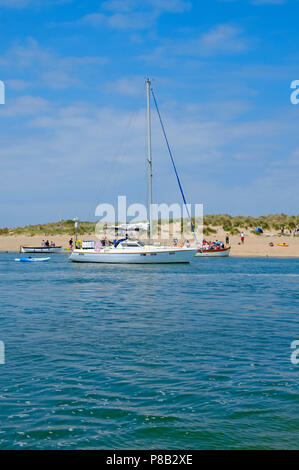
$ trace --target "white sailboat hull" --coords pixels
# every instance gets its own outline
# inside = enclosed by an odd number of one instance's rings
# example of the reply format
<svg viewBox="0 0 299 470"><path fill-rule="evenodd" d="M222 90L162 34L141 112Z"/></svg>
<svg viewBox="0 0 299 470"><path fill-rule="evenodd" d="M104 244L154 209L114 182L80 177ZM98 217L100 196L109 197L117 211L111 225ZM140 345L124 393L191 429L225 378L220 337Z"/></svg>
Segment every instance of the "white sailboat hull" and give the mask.
<svg viewBox="0 0 299 470"><path fill-rule="evenodd" d="M95 252L95 250L74 250L70 256L69 259L74 262L120 264L158 264L189 263L196 253L197 249L172 249L170 246L169 249L153 250L133 250L124 252L123 250L110 248L112 249Z"/></svg>

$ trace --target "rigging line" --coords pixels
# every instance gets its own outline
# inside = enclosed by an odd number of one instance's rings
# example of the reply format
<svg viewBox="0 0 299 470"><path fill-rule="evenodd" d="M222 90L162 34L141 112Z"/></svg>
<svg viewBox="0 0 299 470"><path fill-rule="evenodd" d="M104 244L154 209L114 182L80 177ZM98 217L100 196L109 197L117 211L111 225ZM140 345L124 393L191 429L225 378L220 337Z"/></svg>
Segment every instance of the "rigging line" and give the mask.
<svg viewBox="0 0 299 470"><path fill-rule="evenodd" d="M116 152L115 150L110 158L108 158L107 162L103 167L102 173L103 173L105 180L104 188L110 187L110 188L114 189L115 183L115 178L112 179L112 172L113 168L117 162L117 160L126 150L127 145L128 141L128 136L131 132L133 127L135 126L136 118L140 110L139 106L141 101L139 99L142 94L138 95L138 107L130 111L126 120L123 130L120 135L120 139L116 148ZM101 188L98 195L102 195L104 191Z"/></svg>
<svg viewBox="0 0 299 470"><path fill-rule="evenodd" d="M155 96L154 92L152 87L151 86L151 91L154 101L157 112L162 129L163 133L166 143L167 147L171 160L175 173L179 187L187 213L189 220L191 224L191 227L196 243L198 243L194 227L191 216L189 210L181 183L177 170L175 163L170 146L168 140L164 126L159 109Z"/></svg>

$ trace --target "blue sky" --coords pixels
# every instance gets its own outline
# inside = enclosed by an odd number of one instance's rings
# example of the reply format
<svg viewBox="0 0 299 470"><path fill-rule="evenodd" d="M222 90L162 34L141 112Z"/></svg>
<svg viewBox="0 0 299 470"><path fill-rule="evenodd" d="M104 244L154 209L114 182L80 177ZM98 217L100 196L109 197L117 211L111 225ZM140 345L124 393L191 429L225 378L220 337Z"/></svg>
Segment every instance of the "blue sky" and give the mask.
<svg viewBox="0 0 299 470"><path fill-rule="evenodd" d="M67 0L0 0L0 78L6 85L6 104L0 105L1 171L0 202L0 227L52 221L77 216L85 220L94 219L95 208L99 203L114 202L117 195L126 194L129 202L146 202L147 194L146 165L145 76L151 77L188 200L194 203L204 203L204 213L229 213L233 215L255 215L284 212L290 214L298 214L299 124L299 107L290 103L291 82L299 78L298 24L299 2L295 0L115 0L98 1ZM179 192L157 121L153 115L154 202L179 202Z"/></svg>

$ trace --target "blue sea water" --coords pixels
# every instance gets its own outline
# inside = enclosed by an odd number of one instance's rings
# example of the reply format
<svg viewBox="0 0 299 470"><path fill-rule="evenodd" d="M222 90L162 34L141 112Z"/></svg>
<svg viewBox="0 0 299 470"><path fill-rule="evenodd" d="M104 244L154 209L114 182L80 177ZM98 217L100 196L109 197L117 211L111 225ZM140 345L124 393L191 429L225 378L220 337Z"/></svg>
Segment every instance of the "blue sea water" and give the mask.
<svg viewBox="0 0 299 470"><path fill-rule="evenodd" d="M190 265L117 266L69 263L65 255L53 255L48 263L14 263L15 254L0 254L0 285L1 289L0 338L5 344L5 364L0 366L0 449L259 449L298 448L299 428L299 401L298 388L299 366L291 363L291 341L299 340L298 321L299 299L299 259L197 259Z"/></svg>

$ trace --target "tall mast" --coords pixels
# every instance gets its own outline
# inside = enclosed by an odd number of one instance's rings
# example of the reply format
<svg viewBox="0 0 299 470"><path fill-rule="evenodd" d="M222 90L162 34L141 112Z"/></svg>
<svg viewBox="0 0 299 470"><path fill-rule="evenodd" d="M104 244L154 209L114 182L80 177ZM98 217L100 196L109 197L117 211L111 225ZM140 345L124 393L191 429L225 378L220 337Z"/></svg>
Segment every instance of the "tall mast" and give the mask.
<svg viewBox="0 0 299 470"><path fill-rule="evenodd" d="M150 244L152 241L153 230L152 211L152 172L151 137L151 123L150 100L150 96L151 82L149 78L146 79L147 99L147 116L148 138L148 165L149 187L149 204L148 208L149 218L149 236Z"/></svg>

